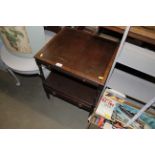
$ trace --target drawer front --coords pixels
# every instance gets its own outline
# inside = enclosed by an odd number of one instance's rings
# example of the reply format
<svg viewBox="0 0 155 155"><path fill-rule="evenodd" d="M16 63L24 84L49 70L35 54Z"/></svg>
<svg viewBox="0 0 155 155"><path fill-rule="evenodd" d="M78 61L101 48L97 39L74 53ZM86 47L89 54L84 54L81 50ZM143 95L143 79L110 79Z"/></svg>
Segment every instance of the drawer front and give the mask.
<svg viewBox="0 0 155 155"><path fill-rule="evenodd" d="M123 50L120 56L119 57L118 62L125 65L130 67L147 74L151 76L155 77L155 52L147 49L143 48L140 47L129 43L125 43L124 48L123 46Z"/></svg>
<svg viewBox="0 0 155 155"><path fill-rule="evenodd" d="M45 85L44 84L44 89L49 93L53 95L53 96L60 97L60 98L65 100L80 108L90 112L92 110L93 106L93 105L88 104L90 103L83 102L77 98L71 98L71 97L67 95L52 88Z"/></svg>

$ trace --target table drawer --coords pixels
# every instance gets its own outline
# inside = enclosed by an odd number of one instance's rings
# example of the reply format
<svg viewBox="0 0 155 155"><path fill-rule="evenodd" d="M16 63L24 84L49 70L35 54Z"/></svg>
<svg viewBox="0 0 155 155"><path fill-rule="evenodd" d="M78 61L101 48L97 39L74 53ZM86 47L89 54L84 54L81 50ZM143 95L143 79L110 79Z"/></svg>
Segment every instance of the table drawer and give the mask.
<svg viewBox="0 0 155 155"><path fill-rule="evenodd" d="M74 98L66 94L52 88L50 88L46 86L44 86L45 90L49 93L56 97L58 97L64 100L69 102L70 103L71 103L76 106L80 108L90 112L94 106L85 102L83 102L79 99L78 98Z"/></svg>
<svg viewBox="0 0 155 155"><path fill-rule="evenodd" d="M70 102L78 107L86 110L89 111L94 107L100 93L100 91L98 91L98 88L84 83L82 83L76 79L72 78L66 76L61 73L55 71L53 72L52 72L43 84L46 91L51 94L55 96L59 97Z"/></svg>

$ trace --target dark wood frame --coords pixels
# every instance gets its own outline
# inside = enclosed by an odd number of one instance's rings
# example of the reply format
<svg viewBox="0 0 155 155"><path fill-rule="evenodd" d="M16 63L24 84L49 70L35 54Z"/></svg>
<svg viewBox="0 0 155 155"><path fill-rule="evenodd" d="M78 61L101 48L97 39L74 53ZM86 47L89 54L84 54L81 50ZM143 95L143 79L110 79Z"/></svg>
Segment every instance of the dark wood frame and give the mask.
<svg viewBox="0 0 155 155"><path fill-rule="evenodd" d="M50 98L50 94L57 96L85 110L91 112L95 106L101 93L103 87L106 80L116 54L118 46L118 42L113 42L109 40L104 39L94 35L92 35L77 29L73 29L65 27L35 55L35 59L40 71L40 77L41 77L44 89L48 98ZM50 70L51 74L46 79L42 69L42 65L43 66ZM57 67L56 62L64 63L63 67ZM76 42L76 46L72 45ZM75 58L79 58L78 62Z"/></svg>

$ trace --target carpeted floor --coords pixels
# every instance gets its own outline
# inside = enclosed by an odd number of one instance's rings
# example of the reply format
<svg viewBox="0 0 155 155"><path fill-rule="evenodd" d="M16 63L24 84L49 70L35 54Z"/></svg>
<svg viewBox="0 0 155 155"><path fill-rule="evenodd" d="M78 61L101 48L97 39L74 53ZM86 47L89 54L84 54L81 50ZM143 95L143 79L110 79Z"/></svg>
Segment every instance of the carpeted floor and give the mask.
<svg viewBox="0 0 155 155"><path fill-rule="evenodd" d="M48 100L43 90L40 78L37 76L25 76L17 75L21 81L22 85L19 87L16 86L13 78L6 72L0 71L0 128L37 128L54 128L58 129L59 128L63 129L70 128L74 129L81 128L86 128L87 124L88 112L87 112L72 105L58 98L51 96L51 100Z"/></svg>

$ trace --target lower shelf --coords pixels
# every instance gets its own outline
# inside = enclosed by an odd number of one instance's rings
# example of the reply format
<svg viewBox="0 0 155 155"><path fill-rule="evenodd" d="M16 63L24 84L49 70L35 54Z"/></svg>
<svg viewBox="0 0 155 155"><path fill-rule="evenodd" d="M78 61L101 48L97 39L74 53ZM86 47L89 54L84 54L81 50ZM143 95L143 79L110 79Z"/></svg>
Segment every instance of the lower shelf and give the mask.
<svg viewBox="0 0 155 155"><path fill-rule="evenodd" d="M100 91L95 86L89 85L85 83L71 77L65 75L56 71L53 71L48 77L43 84L44 87L47 92L70 102L78 107L86 110L89 111L94 107L97 101Z"/></svg>

